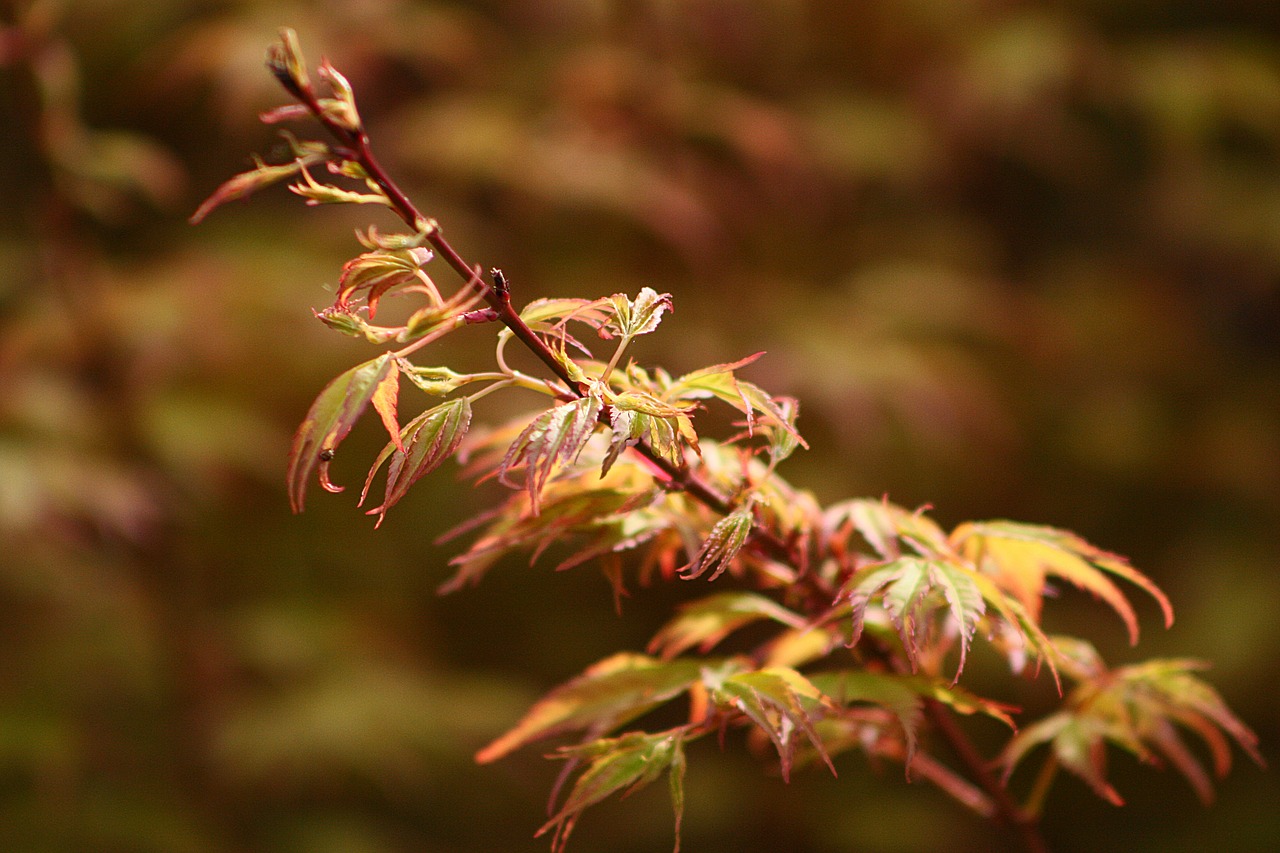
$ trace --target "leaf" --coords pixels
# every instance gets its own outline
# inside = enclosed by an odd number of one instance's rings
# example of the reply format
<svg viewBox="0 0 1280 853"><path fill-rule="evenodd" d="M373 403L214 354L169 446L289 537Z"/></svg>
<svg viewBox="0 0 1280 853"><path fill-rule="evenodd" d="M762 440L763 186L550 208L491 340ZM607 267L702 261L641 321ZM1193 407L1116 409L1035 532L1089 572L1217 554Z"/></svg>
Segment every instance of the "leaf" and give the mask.
<svg viewBox="0 0 1280 853"><path fill-rule="evenodd" d="M323 60L317 71L320 77L330 84L334 97L318 99L323 114L345 129L354 132L361 130L361 121L356 107L353 90L346 77L339 72L327 60Z"/></svg>
<svg viewBox="0 0 1280 853"><path fill-rule="evenodd" d="M892 713L900 725L906 745L907 758L904 763L909 769L918 741L918 731L922 716L920 693L906 677L862 670L843 670L816 674L810 679L820 691L838 705L847 706L853 703L870 703L884 708Z"/></svg>
<svg viewBox="0 0 1280 853"><path fill-rule="evenodd" d="M356 314L342 306L334 305L315 313L316 317L327 326L352 337L362 337L370 343L383 344L401 338L404 327L386 327L372 325Z"/></svg>
<svg viewBox="0 0 1280 853"><path fill-rule="evenodd" d="M681 570L681 576L686 579L695 579L710 571L709 581L715 581L732 562L747 541L754 526L753 501L748 500L732 512L719 520L709 534L692 562Z"/></svg>
<svg viewBox="0 0 1280 853"><path fill-rule="evenodd" d="M480 763L492 762L533 741L580 729L606 732L635 718L681 694L700 679L700 669L708 662L693 660L661 661L651 657L630 653L617 653L594 664L577 677L554 689L535 703L517 725L476 753L475 760Z"/></svg>
<svg viewBox="0 0 1280 853"><path fill-rule="evenodd" d="M624 450L643 441L659 456L678 467L684 464L683 448L687 446L700 453L698 438L686 409L677 408L651 395L637 392L625 392L611 398L609 415L612 429L610 448L603 461L601 475L606 474Z"/></svg>
<svg viewBox="0 0 1280 853"><path fill-rule="evenodd" d="M988 577L980 573L973 573L973 578L990 610L994 611L999 620L993 627L997 629L1002 626L1016 637L1021 646L1015 653L1011 651L1006 655L1014 672L1022 672L1026 647L1036 656L1038 666L1040 662L1047 662L1049 666L1059 693L1062 689L1058 663L1063 655L1040 627L1037 619L1033 618L1017 598L1009 596Z"/></svg>
<svg viewBox="0 0 1280 853"><path fill-rule="evenodd" d="M375 474L390 457L383 503L366 513L379 516L377 524L381 524L387 511L401 499L418 479L435 469L458 449L470 426L472 412L469 400L463 397L439 405L415 417L398 433L394 442L389 443L375 461L366 480L360 501L362 506Z"/></svg>
<svg viewBox="0 0 1280 853"><path fill-rule="evenodd" d="M1139 635L1138 618L1127 598L1106 575L1110 574L1130 581L1149 593L1159 604L1168 627L1173 621L1172 605L1162 591L1144 575L1130 567L1123 558L1097 548L1073 533L1053 528L1003 521L961 524L950 536L953 547L1020 600L1032 617L1038 619L1043 597L1045 576L1059 577L1103 600L1119 615L1126 626L1131 644L1136 644Z"/></svg>
<svg viewBox="0 0 1280 853"><path fill-rule="evenodd" d="M685 764L683 748L683 728L657 733L632 732L617 738L598 739L579 746L563 748L557 752L561 757L573 759L589 758L590 762L577 780L571 792L559 810L535 834L536 838L555 828L552 849L561 852L578 818L585 809L620 791L624 797L654 781L664 772L669 772L671 798L675 814L676 834L675 852L679 851L679 839L683 810L683 779Z"/></svg>
<svg viewBox="0 0 1280 853"><path fill-rule="evenodd" d="M390 207L392 204L389 198L381 191L374 193L361 193L340 188L330 184L320 184L314 180L305 166L301 170L302 180L289 186L290 191L304 198L309 206L328 204L377 204Z"/></svg>
<svg viewBox="0 0 1280 853"><path fill-rule="evenodd" d="M527 304L520 312L521 319L531 326L540 325L546 326L549 321L556 320L562 323L571 320L587 323L595 328L601 328L608 318L608 314L600 308L598 301L578 298L560 298L556 299L537 299Z"/></svg>
<svg viewBox="0 0 1280 853"><path fill-rule="evenodd" d="M523 466L525 470L523 487L527 491L534 514L538 512L540 496L549 479L558 466L570 464L576 459L597 425L601 406L600 398L594 393L585 397L553 408L536 417L510 446L499 468L499 480L508 486L520 488L510 477L514 469Z"/></svg>
<svg viewBox="0 0 1280 853"><path fill-rule="evenodd" d="M718 398L745 414L749 434L754 428L754 417L758 413L779 427L791 433L803 447L807 445L791 423L788 414L781 405L756 385L736 378L733 371L752 363L764 354L760 352L735 362L716 365L691 372L673 381L668 387L665 394L666 399L678 405L695 399Z"/></svg>
<svg viewBox="0 0 1280 853"><path fill-rule="evenodd" d="M391 362L391 368L376 386L371 401L390 437L393 445L403 454L404 447L401 441L397 410L399 385L398 380L399 374L397 360L393 358Z"/></svg>
<svg viewBox="0 0 1280 853"><path fill-rule="evenodd" d="M414 365L402 358L398 363L402 374L421 390L430 395L441 397L446 396L469 383L483 380L473 375L460 374L446 367L430 367Z"/></svg>
<svg viewBox="0 0 1280 853"><path fill-rule="evenodd" d="M1049 743L1057 760L1087 783L1100 796L1118 806L1124 801L1106 779L1106 743L1116 745L1149 762L1161 756L1185 777L1201 800L1208 803L1213 795L1210 775L1180 737L1176 725L1193 731L1209 746L1216 776L1223 777L1232 766L1228 735L1260 766L1266 766L1257 748L1257 736L1232 713L1215 690L1194 673L1205 667L1201 662L1179 659L1160 659L1103 673L1084 681L1068 695L1064 709L1022 730L1006 746L1000 758L1007 778L1033 747Z"/></svg>
<svg viewBox="0 0 1280 853"><path fill-rule="evenodd" d="M603 328L609 332L615 334L627 341L637 336L653 332L658 326L665 311L672 310L672 300L669 293L659 294L648 286L642 288L634 301L624 294L615 294L604 301L612 307L612 315Z"/></svg>
<svg viewBox="0 0 1280 853"><path fill-rule="evenodd" d="M296 31L290 28L281 28L278 34L280 39L268 48L267 57L268 68L281 84L292 94L297 96L311 88L305 61L302 55Z"/></svg>
<svg viewBox="0 0 1280 853"><path fill-rule="evenodd" d="M334 492L342 489L328 483L327 468L333 452L350 431L381 385L394 368L391 353L385 354L352 368L338 376L325 387L313 403L294 436L289 457L287 483L291 506L295 513L303 511L307 484L312 474L319 470L323 485Z"/></svg>
<svg viewBox="0 0 1280 853"><path fill-rule="evenodd" d="M681 606L678 615L663 626L649 643L648 650L652 653L658 653L665 659L672 659L696 644L703 655L731 633L750 623L767 619L798 629L804 627L805 621L800 615L759 594L739 591L716 594Z"/></svg>
<svg viewBox="0 0 1280 853"><path fill-rule="evenodd" d="M853 526L880 558L893 561L903 554L903 544L921 557L932 558L947 553L945 532L924 514L923 509L910 511L886 500L857 499L833 504L823 513L828 528L834 530L847 523Z"/></svg>
<svg viewBox="0 0 1280 853"><path fill-rule="evenodd" d="M255 156L256 168L238 174L224 182L205 200L189 218L190 224L198 224L216 208L230 201L246 197L266 187L294 177L308 165L323 161L329 155L328 148L318 143L305 143L305 150L293 161L278 165L268 165Z"/></svg>
<svg viewBox="0 0 1280 853"><path fill-rule="evenodd" d="M339 280L339 285L335 303L341 306L349 303L354 295L364 291L370 319L374 318L380 298L389 290L398 286L417 284L422 281L421 267L432 259L432 251L422 248L408 248L394 251L376 251L361 254L344 264Z"/></svg>
<svg viewBox="0 0 1280 853"><path fill-rule="evenodd" d="M483 519L489 526L466 552L449 561L459 571L440 588L442 593L453 591L468 583L475 583L489 567L504 555L520 549L532 549L536 559L541 550L553 544L571 541L579 533L587 539L577 552L557 566L557 570L567 569L593 557L627 550L651 539L670 527L672 522L667 514L652 506L652 479L636 466L627 466L612 472L608 481L597 480L591 471L551 484L545 493L537 517L528 513L523 496L514 496ZM588 475L593 479L589 486L580 481Z"/></svg>
<svg viewBox="0 0 1280 853"><path fill-rule="evenodd" d="M945 606L947 614L956 627L960 640L960 657L955 677L957 681L964 667L977 622L985 614L985 601L972 571L963 565L945 561L933 561L915 557L903 557L889 563L872 566L855 574L841 592L841 598L847 598L852 607L853 623L850 644L855 644L860 637L866 608L873 598L878 598L897 629L913 671L917 668L924 648L935 641L938 631L929 624L934 614Z"/></svg>
<svg viewBox="0 0 1280 853"><path fill-rule="evenodd" d="M794 733L800 730L824 760L834 776L836 772L813 725L822 712L835 709L832 703L811 681L795 670L784 666L735 673L723 678L712 675L707 686L713 699L718 705L734 709L742 713L770 738L778 752L784 781L788 779L795 748Z"/></svg>

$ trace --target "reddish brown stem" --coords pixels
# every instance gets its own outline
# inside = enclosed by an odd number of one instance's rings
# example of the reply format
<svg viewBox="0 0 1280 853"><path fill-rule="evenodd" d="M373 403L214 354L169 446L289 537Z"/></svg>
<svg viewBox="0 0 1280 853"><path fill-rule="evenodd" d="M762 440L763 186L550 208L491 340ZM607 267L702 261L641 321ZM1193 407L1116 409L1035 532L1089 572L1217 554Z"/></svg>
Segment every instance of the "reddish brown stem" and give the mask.
<svg viewBox="0 0 1280 853"><path fill-rule="evenodd" d="M367 134L362 130L354 131L338 123L323 110L313 90L286 86L340 144L344 150L341 155L360 164L368 176L385 194L398 217L415 230L425 232L425 239L436 252L463 280L466 286L480 291L501 322L579 398L587 393L570 375L562 362L545 342L524 321L512 305L506 287L494 288L484 281L478 267L468 264L444 236L437 223L423 215L383 168L372 151ZM665 476L671 486L687 493L715 512L726 515L734 510L733 502L686 468L674 465L658 454L644 441L634 447ZM771 556L778 559L790 560L793 556L786 544L771 531L757 524L756 539ZM609 415L606 409L600 418L607 426Z"/></svg>

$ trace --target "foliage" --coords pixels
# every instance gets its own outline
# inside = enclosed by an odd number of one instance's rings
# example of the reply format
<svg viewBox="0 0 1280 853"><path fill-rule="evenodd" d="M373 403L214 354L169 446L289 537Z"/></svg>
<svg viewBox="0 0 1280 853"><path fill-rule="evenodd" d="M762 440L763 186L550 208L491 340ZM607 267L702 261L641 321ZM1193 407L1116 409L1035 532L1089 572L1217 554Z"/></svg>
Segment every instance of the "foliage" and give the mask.
<svg viewBox="0 0 1280 853"><path fill-rule="evenodd" d="M328 466L359 417L372 405L391 437L369 470L364 495L386 465L385 498L372 512L382 520L415 481L458 453L472 458L471 471L512 488L481 520L446 589L477 580L507 554L564 550L561 569L596 561L615 590L625 590L628 565L639 575L733 586L685 605L652 639L650 655L621 652L596 663L534 704L523 719L476 754L485 763L546 738L579 737L557 753L576 780L541 830L562 850L583 811L612 795L629 793L667 775L678 831L682 818L687 745L708 735L743 729L748 743L773 747L784 780L798 761L822 761L834 775L836 754L851 750L899 763L979 813L1015 827L1026 849L1043 849L1038 814L1058 765L1072 771L1113 804L1121 801L1105 777L1105 747L1109 742L1152 762L1162 757L1185 776L1202 800L1211 796L1210 778L1174 728L1189 728L1210 746L1217 776L1229 770L1232 739L1260 764L1254 735L1185 661L1163 659L1109 671L1084 639L1047 634L1041 621L1056 578L1093 595L1118 615L1136 644L1139 619L1118 578L1153 597L1170 625L1174 614L1165 593L1128 562L1067 531L1007 521L964 522L947 531L923 510L912 511L881 499L850 499L827 505L783 479L776 466L805 443L796 429L797 404L738 376L757 356L678 375L626 358L635 338L656 333L674 299L650 287L598 298L537 300L517 310L507 278L495 268L487 278L463 258L376 161L349 82L326 61L312 81L293 33L286 30L268 54L268 68L296 102L264 114L267 123L311 117L328 131L329 141L288 141L293 161L256 167L225 182L192 217L197 222L225 202L283 180L309 204L375 204L393 210L409 231L361 236L367 251L345 264L334 303L317 315L326 325L379 346L400 345L338 375L318 396L294 437L287 480L291 504L299 512L312 479L334 492ZM953 718L978 713L1014 726L1018 709L959 685L979 641L1019 676L1047 670L1074 683L1058 710L1013 732L1000 757L1009 772L996 778ZM418 360L448 334L498 323L494 370L472 373ZM532 414L472 436L472 412L490 395L510 388L541 395L544 404ZM1041 742L1053 746L1027 802L1019 803L1006 783L1011 772ZM413 296L425 302L402 326L371 326L382 298ZM399 377L435 399L402 427ZM698 421L720 406L742 431L720 439L698 431ZM541 378L512 368L504 352L514 338L542 363ZM439 258L461 281L446 299L424 268ZM684 701L687 721L671 726L667 704ZM953 769L934 752L945 741L961 760Z"/></svg>

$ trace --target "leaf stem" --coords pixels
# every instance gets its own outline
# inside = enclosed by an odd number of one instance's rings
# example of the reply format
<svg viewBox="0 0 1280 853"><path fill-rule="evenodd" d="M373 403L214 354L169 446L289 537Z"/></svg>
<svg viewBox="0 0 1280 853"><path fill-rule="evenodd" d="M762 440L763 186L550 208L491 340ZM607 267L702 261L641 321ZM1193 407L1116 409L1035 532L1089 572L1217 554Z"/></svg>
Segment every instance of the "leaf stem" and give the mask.
<svg viewBox="0 0 1280 853"><path fill-rule="evenodd" d="M946 742L963 765L968 775L990 798L996 810L995 817L1016 831L1024 849L1029 853L1048 853L1049 849L1040 832L1037 818L1018 805L1007 788L992 771L988 763L978 751L974 744L942 703L935 699L926 698L923 703L926 714L934 728Z"/></svg>

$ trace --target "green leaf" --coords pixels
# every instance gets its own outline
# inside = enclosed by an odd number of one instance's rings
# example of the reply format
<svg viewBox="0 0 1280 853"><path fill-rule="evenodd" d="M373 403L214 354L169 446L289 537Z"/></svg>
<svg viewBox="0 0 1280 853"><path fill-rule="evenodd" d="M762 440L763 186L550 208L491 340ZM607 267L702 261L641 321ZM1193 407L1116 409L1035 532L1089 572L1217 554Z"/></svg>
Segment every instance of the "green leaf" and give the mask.
<svg viewBox="0 0 1280 853"><path fill-rule="evenodd" d="M979 713L1000 721L1011 728L1016 728L1009 714L1010 707L979 696L935 678L851 669L823 672L809 677L813 684L836 704L845 707L858 703L869 704L884 708L892 713L900 725L906 746L906 764L908 772L918 744L918 730L922 718L921 707L922 699L934 699L965 715Z"/></svg>
<svg viewBox="0 0 1280 853"><path fill-rule="evenodd" d="M1150 594L1160 606L1167 626L1172 624L1173 612L1169 600L1158 587L1119 556L1099 549L1072 533L1054 528L1003 521L961 524L953 532L950 539L953 547L1020 600L1033 617L1038 618L1042 602L1046 576L1057 576L1103 600L1120 616L1127 628L1131 644L1136 644L1139 634L1137 617L1127 598L1106 574L1130 581Z"/></svg>
<svg viewBox="0 0 1280 853"><path fill-rule="evenodd" d="M678 615L664 625L650 641L648 649L651 653L658 653L665 659L671 659L696 645L703 655L731 633L748 624L766 619L798 629L805 627L804 617L757 593L737 591L717 594L680 606Z"/></svg>
<svg viewBox="0 0 1280 853"><path fill-rule="evenodd" d="M289 190L304 198L309 206L325 204L377 204L391 207L391 201L383 192L361 193L340 188L330 184L320 184L313 179L305 166L301 171L302 179L298 182L290 185Z"/></svg>
<svg viewBox="0 0 1280 853"><path fill-rule="evenodd" d="M413 365L405 359L400 359L399 364L401 373L421 390L430 395L440 397L446 396L469 383L482 380L472 375L458 373L446 367L430 367Z"/></svg>
<svg viewBox="0 0 1280 853"><path fill-rule="evenodd" d="M838 503L828 507L824 514L828 529L835 530L845 524L851 524L881 559L894 561L903 554L903 546L921 557L932 558L948 553L945 533L920 510L911 511L885 500L856 499Z"/></svg>
<svg viewBox="0 0 1280 853"><path fill-rule="evenodd" d="M683 728L657 733L632 732L617 738L598 739L579 746L562 748L557 752L563 758L591 760L561 807L535 834L535 838L554 828L552 850L561 851L578 818L585 809L618 792L624 797L656 780L664 772L669 772L671 799L675 813L676 833L675 852L679 851L679 839L683 810L683 779L685 764L683 748Z"/></svg>
<svg viewBox="0 0 1280 853"><path fill-rule="evenodd" d="M661 661L651 657L629 653L618 653L595 664L578 677L554 689L536 703L516 725L477 753L476 760L481 763L491 762L533 741L575 730L586 729L602 734L639 716L681 694L700 679L700 671L707 661L687 660Z"/></svg>
<svg viewBox="0 0 1280 853"><path fill-rule="evenodd" d="M962 672L978 620L985 614L985 602L973 572L964 565L915 557L903 557L886 564L874 565L855 574L840 594L851 603L853 622L850 644L855 644L861 635L866 608L877 597L897 629L913 671L917 668L923 651L937 642L942 632L932 624L934 614L945 607L947 615L956 627L960 642L960 657L955 678Z"/></svg>
<svg viewBox="0 0 1280 853"><path fill-rule="evenodd" d="M612 307L612 314L604 328L627 341L637 336L653 332L658 326L664 312L672 309L672 302L670 294L659 294L648 286L642 288L634 301L624 294L615 294L604 301Z"/></svg>
<svg viewBox="0 0 1280 853"><path fill-rule="evenodd" d="M689 446L696 452L700 452L698 438L686 409L677 408L648 394L636 392L625 392L610 399L611 444L602 464L602 476L606 474L625 449L643 441L659 456L678 467L684 464L684 447Z"/></svg>
<svg viewBox="0 0 1280 853"><path fill-rule="evenodd" d="M1256 735L1232 713L1216 691L1194 673L1205 666L1200 662L1181 659L1160 659L1101 673L1080 683L1067 697L1064 709L1022 730L1008 743L1000 758L1008 776L1035 745L1050 744L1055 757L1103 798L1118 805L1124 801L1106 779L1105 744L1110 742L1148 761L1160 757L1175 767L1188 781L1199 798L1207 804L1213 797L1211 777L1182 739L1177 729L1178 725L1197 734L1210 749L1214 773L1220 778L1228 772L1232 763L1229 736L1258 764L1264 766Z"/></svg>
<svg viewBox="0 0 1280 853"><path fill-rule="evenodd" d="M732 512L719 520L708 535L694 559L680 571L684 579L695 579L710 571L709 581L714 581L729 567L749 538L754 525L753 501L748 500Z"/></svg>
<svg viewBox="0 0 1280 853"><path fill-rule="evenodd" d="M327 475L328 465L334 451L346 436L372 399L379 387L394 369L393 355L386 353L374 359L352 368L338 376L327 385L313 403L294 436L289 457L287 483L291 506L294 512L301 512L304 508L306 488L312 474L319 470L322 485L329 491L341 491L341 487L330 484Z"/></svg>
<svg viewBox="0 0 1280 853"><path fill-rule="evenodd" d="M362 337L370 343L382 344L399 339L404 331L403 327L386 327L373 325L346 308L335 305L314 313L317 318L327 326L352 337Z"/></svg>
<svg viewBox="0 0 1280 853"><path fill-rule="evenodd" d="M784 667L772 667L763 669L740 672L722 677L708 670L703 672L711 697L717 705L741 712L769 737L778 752L784 781L788 778L796 747L795 732L802 732L835 776L835 770L820 738L814 728L814 722L826 712L834 709L832 702L810 681L796 670Z"/></svg>
<svg viewBox="0 0 1280 853"><path fill-rule="evenodd" d="M435 469L458 449L470 425L472 414L469 400L463 397L439 405L415 417L397 434L396 441L388 443L371 468L361 495L360 504L364 501L376 472L390 458L383 504L367 511L369 515L378 515L378 526L382 523L387 511L405 495L410 487L421 477Z"/></svg>
<svg viewBox="0 0 1280 853"><path fill-rule="evenodd" d="M681 405L691 400L714 398L720 399L742 412L746 417L749 433L754 429L754 421L757 414L761 415L778 427L791 433L802 446L808 446L791 424L789 414L778 402L756 385L736 378L734 371L752 363L764 354L760 352L735 362L716 365L691 372L673 381L668 387L664 396L674 404Z"/></svg>
<svg viewBox="0 0 1280 853"><path fill-rule="evenodd" d="M520 484L513 482L511 475L516 468L524 467L523 488L527 491L534 514L538 513L540 496L552 474L558 467L573 463L597 426L601 405L600 398L593 393L585 397L553 408L536 417L510 446L499 468L499 480L510 487L521 488Z"/></svg>

